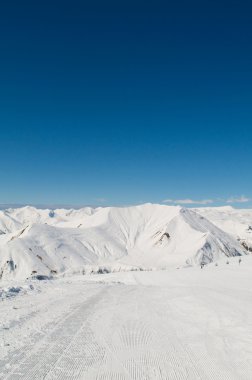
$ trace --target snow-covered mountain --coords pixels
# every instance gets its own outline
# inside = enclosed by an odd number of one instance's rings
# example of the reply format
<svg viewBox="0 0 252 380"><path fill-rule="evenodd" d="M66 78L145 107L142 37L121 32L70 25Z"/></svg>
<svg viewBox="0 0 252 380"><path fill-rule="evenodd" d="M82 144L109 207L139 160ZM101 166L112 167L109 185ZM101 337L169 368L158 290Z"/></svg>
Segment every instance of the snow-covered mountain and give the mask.
<svg viewBox="0 0 252 380"><path fill-rule="evenodd" d="M24 279L33 275L55 275L65 273L84 273L91 270L101 271L105 268L112 270L121 270L142 268L149 269L158 268L175 267L187 264L194 265L215 261L222 257L236 256L248 253L236 238L236 234L227 227L228 222L223 215L223 223L216 216L225 211L212 211L208 209L201 209L195 210L172 206L149 204L120 208L113 207L95 208L88 207L78 210L42 210L30 207L0 211L0 276L1 280L16 279ZM231 216L228 211L227 220ZM243 222L239 220L238 224Z"/></svg>
<svg viewBox="0 0 252 380"><path fill-rule="evenodd" d="M252 253L252 209L236 209L230 206L224 207L212 207L196 209L195 210L214 224L226 232L231 235L242 244L247 251Z"/></svg>

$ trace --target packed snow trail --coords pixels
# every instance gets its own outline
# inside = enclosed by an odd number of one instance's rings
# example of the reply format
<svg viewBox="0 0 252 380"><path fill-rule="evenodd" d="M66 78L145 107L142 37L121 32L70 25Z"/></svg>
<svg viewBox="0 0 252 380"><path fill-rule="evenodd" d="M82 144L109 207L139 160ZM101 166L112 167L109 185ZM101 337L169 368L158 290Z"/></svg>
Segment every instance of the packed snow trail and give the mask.
<svg viewBox="0 0 252 380"><path fill-rule="evenodd" d="M14 363L3 379L107 379L190 379L194 380L203 378L192 357L174 334L171 326L159 325L164 322L156 312L152 314L149 306L155 307L149 294L148 288L140 286L115 286L103 285L96 294L85 301L58 324L52 332L36 342L26 353L25 357Z"/></svg>
<svg viewBox="0 0 252 380"><path fill-rule="evenodd" d="M27 310L26 304L29 299L33 299L39 312L32 311L18 321L10 321L9 329L1 330L3 342L11 342L5 355L3 350L0 365L0 380L34 379L41 380L65 379L106 380L146 379L153 380L250 380L252 371L252 334L250 301L251 297L251 289L245 290L250 276L241 268L236 276L231 263L226 272L213 268L202 270L182 270L166 272L149 272L92 276L88 281L79 279L57 281L37 295L17 296L17 299L4 300L1 305L10 318L21 309ZM14 337L20 330L23 335L23 343L12 350L11 331ZM28 319L31 331L25 329L25 323ZM44 313L44 318L48 320L45 326L40 311ZM17 304L17 310L12 308ZM41 302L46 303L40 307ZM235 285L240 284L240 288Z"/></svg>

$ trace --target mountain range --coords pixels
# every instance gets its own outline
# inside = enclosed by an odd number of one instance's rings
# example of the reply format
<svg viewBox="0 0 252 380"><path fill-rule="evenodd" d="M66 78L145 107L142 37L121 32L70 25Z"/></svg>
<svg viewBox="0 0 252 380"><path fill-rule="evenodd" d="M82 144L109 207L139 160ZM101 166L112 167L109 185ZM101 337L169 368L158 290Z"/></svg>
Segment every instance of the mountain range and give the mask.
<svg viewBox="0 0 252 380"><path fill-rule="evenodd" d="M15 209L11 208L0 211L0 281L7 281L13 279L23 279L39 276L50 276L69 275L77 273L98 273L114 271L164 269L189 265L205 265L212 262L217 262L220 258L250 254L252 250L252 210L240 210L229 207L188 209L178 206L170 206L155 204L145 204L131 207L106 207L74 209L39 209L28 206Z"/></svg>

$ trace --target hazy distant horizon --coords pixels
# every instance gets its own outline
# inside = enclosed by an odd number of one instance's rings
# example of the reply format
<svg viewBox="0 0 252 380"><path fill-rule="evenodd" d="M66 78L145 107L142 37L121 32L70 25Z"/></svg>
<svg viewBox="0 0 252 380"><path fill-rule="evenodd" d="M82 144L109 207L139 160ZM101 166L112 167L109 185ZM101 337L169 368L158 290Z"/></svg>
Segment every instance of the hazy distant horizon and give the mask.
<svg viewBox="0 0 252 380"><path fill-rule="evenodd" d="M137 206L148 203L155 204L170 206L161 202L146 202L142 203L141 202L133 204L120 204L115 205L111 204L102 205L98 204L84 204L80 205L72 204L31 204L27 203L21 204L0 204L0 210L14 209L26 207L33 207L39 209L46 209L50 210L61 209L76 209L76 210L87 207L93 208L106 207L130 207ZM211 205L191 205L179 204L177 203L172 206L179 206L189 208L200 208L213 207L211 208L220 207L226 207L230 206L235 209L251 209L247 205L243 205L239 207L234 205L227 204Z"/></svg>

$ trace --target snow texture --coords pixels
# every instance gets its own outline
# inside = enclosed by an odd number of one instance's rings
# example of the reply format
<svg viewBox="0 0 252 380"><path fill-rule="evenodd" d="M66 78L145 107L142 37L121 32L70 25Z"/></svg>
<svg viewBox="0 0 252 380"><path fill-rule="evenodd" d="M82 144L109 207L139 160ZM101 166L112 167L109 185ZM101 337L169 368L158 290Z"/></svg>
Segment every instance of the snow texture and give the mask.
<svg viewBox="0 0 252 380"><path fill-rule="evenodd" d="M94 208L87 207L79 210L66 210L62 209L50 210L42 210L27 206L22 208L0 211L0 283L12 280L23 280L38 276L56 277L64 275L83 274L94 272L102 273L120 271L174 268L186 265L200 265L215 262L224 257L238 256L250 253L250 241L245 240L252 235L252 212L241 210L236 212L233 208L218 209L210 208L193 210L174 206L146 204L137 206L118 208L114 207Z"/></svg>
<svg viewBox="0 0 252 380"><path fill-rule="evenodd" d="M239 257L230 257L228 266L225 259L220 259L217 266L212 263L200 270L199 266L148 272L127 272L81 276L75 276L39 283L40 291L21 293L17 296L5 299L1 302L0 315L1 324L0 333L0 378L6 380L57 379L94 380L213 380L250 380L252 371L252 319L251 294L252 256L245 256L239 264ZM27 285L33 284L28 280Z"/></svg>

